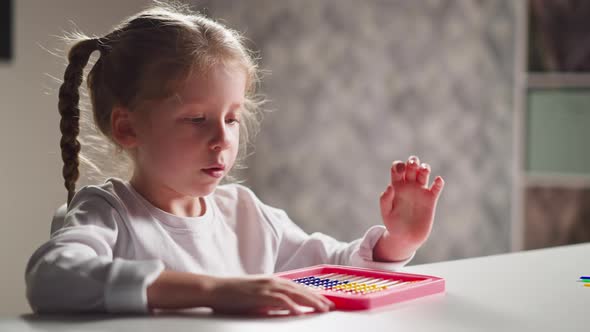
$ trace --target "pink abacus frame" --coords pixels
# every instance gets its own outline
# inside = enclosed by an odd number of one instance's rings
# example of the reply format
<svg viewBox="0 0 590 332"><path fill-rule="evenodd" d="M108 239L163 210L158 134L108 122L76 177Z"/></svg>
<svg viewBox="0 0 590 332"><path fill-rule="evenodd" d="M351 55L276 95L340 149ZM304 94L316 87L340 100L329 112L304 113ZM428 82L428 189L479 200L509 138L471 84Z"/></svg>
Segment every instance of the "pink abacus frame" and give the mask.
<svg viewBox="0 0 590 332"><path fill-rule="evenodd" d="M398 286L372 293L366 294L350 294L325 290L313 289L335 303L336 309L347 310L359 310L368 309L409 300L433 294L445 292L445 279L433 276L414 274L393 272L363 268L325 264L277 273L274 275L284 278L291 279L291 280L308 276L332 273L337 273L355 276L407 281L415 281L415 282Z"/></svg>

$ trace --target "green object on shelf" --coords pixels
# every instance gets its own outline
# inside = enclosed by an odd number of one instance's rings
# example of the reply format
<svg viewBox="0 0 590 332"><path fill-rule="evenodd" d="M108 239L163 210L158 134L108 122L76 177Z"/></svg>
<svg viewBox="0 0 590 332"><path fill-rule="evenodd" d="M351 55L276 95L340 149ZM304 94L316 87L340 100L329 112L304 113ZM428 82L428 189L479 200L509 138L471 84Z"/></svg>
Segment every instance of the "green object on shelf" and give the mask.
<svg viewBox="0 0 590 332"><path fill-rule="evenodd" d="M572 88L562 89L529 89L527 97L527 170L538 173L554 173L590 175L590 89Z"/></svg>

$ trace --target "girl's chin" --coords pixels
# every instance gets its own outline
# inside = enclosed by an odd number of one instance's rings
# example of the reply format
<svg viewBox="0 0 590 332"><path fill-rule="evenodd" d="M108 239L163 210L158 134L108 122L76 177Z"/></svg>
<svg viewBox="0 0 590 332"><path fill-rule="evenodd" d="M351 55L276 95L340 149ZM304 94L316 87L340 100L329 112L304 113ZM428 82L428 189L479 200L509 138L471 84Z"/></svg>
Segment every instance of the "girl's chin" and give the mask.
<svg viewBox="0 0 590 332"><path fill-rule="evenodd" d="M206 183L202 183L196 184L189 189L191 196L197 197L206 196L212 193L216 188L221 180L222 179L219 179L215 181L210 181Z"/></svg>

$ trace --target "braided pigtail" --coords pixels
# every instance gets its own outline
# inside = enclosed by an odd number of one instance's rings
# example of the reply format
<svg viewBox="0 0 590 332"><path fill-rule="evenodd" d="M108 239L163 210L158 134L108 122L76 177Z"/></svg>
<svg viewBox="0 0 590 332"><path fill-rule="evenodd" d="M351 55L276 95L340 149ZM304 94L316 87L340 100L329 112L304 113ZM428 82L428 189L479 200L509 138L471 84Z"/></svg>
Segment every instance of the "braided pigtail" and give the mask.
<svg viewBox="0 0 590 332"><path fill-rule="evenodd" d="M62 135L60 143L62 159L64 163L62 172L64 179L64 184L68 192L67 204L69 204L74 195L76 182L79 176L79 160L78 155L80 151L80 144L77 138L80 130L79 121L80 117L79 100L80 99L79 88L83 80L83 71L89 59L92 52L98 50L100 46L100 39L88 39L79 42L72 47L68 54L69 63L64 74L64 80L59 90L59 99L58 108L61 115L60 128Z"/></svg>

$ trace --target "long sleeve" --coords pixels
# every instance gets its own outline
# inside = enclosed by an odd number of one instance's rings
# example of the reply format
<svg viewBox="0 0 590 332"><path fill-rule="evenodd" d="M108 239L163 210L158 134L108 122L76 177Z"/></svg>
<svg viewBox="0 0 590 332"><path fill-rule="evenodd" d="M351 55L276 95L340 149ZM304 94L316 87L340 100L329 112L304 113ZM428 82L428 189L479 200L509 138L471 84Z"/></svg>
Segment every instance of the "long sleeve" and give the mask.
<svg viewBox="0 0 590 332"><path fill-rule="evenodd" d="M87 188L83 193L78 193L72 201L65 216L63 227L52 233L50 240L37 249L30 258L25 271L26 293L31 308L36 312L147 312L146 288L160 273L164 268L163 263L158 260L147 260L141 261L113 258L113 250L120 232L119 225L121 216L115 207L119 202L100 194L99 188Z"/></svg>
<svg viewBox="0 0 590 332"><path fill-rule="evenodd" d="M362 238L349 242L341 242L327 235L318 232L310 234L306 233L291 220L284 211L260 203L263 213L279 238L279 242L275 270L277 272L285 271L320 264L332 264L389 270L396 270L402 267L410 261L414 255L403 261L393 262L381 262L373 261L373 248L385 230L384 226L377 225L369 228Z"/></svg>

